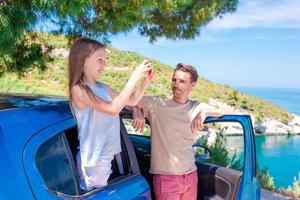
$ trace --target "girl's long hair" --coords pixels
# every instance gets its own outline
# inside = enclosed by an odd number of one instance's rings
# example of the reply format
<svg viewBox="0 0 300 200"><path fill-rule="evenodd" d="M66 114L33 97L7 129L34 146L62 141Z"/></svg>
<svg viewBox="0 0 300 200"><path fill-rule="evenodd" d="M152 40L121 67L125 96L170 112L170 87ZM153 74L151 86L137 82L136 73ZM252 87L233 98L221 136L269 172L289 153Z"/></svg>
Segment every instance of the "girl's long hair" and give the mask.
<svg viewBox="0 0 300 200"><path fill-rule="evenodd" d="M68 76L69 84L68 82L69 98L71 111L73 112L73 107L72 109L73 103L72 93L71 91L74 86L77 85L82 89L85 90L90 98L94 99L95 97L91 89L83 80L84 75L84 71L83 71L86 58L88 57L97 50L101 48L105 48L105 45L95 40L90 39L86 38L78 38L72 45L70 49L69 57L68 62Z"/></svg>

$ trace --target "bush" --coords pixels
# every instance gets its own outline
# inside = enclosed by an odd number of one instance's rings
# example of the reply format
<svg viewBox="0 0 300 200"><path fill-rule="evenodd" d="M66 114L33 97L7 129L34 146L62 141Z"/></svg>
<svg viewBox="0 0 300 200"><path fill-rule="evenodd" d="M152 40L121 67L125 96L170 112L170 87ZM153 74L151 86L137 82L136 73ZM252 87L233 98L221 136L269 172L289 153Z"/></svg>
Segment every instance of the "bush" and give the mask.
<svg viewBox="0 0 300 200"><path fill-rule="evenodd" d="M239 100L238 91L234 90L232 92L228 94L228 99L227 103L232 106L236 106L237 105ZM229 89L229 88L230 87L226 88Z"/></svg>
<svg viewBox="0 0 300 200"><path fill-rule="evenodd" d="M291 187L290 185L287 189L281 188L280 188L276 191L284 195L290 196L294 199L300 199L300 187L299 182L294 176L294 182L293 182Z"/></svg>
<svg viewBox="0 0 300 200"><path fill-rule="evenodd" d="M263 170L259 172L259 177L258 177L262 188L269 190L275 191L273 190L275 190L275 186L274 179L270 174L268 168L264 168Z"/></svg>
<svg viewBox="0 0 300 200"><path fill-rule="evenodd" d="M293 194L297 196L296 197L300 198L300 186L299 182L296 178L295 176L294 178L294 183L293 181L292 186L289 186L287 190L290 191L292 191Z"/></svg>
<svg viewBox="0 0 300 200"><path fill-rule="evenodd" d="M212 157L206 160L206 162L213 164L220 165L218 166L229 167L238 170L242 170L242 167L240 159L238 158L237 157L236 150L234 154L231 158L230 158L229 154L225 146L224 142L225 138L222 134L218 133L217 134L217 135L215 143L208 147L211 151L213 155ZM207 142L207 138L201 138L196 142L199 144L203 146L208 146Z"/></svg>

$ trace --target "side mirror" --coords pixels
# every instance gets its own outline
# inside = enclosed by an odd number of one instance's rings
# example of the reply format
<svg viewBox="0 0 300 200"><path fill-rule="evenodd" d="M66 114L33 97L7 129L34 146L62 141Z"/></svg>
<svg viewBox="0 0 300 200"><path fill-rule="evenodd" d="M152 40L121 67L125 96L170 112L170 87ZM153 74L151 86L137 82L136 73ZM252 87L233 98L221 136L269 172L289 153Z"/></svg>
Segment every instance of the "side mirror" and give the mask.
<svg viewBox="0 0 300 200"><path fill-rule="evenodd" d="M197 159L204 160L209 159L212 155L211 149L210 151L207 147L206 147L198 145L193 145L193 148L196 160Z"/></svg>

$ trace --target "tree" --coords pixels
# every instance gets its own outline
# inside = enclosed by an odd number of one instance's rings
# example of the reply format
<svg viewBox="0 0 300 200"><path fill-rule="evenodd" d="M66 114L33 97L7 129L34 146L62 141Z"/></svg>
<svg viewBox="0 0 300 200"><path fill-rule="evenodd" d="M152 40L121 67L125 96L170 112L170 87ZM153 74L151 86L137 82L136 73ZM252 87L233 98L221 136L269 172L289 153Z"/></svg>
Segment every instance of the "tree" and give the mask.
<svg viewBox="0 0 300 200"><path fill-rule="evenodd" d="M34 62L38 66L43 66L46 57L41 44L35 37L34 33L31 32L38 23L41 26L51 23L56 27L52 32L64 34L71 40L78 37L83 36L109 41L109 36L122 32L126 32L136 28L140 34L149 37L150 42L154 42L158 38L164 36L169 39L190 39L200 34L200 28L206 24L215 17L221 17L226 13L236 11L237 0L179 0L175 1L163 0L92 0L54 0L50 1L44 0L0 0L0 72L11 71L22 71L30 68ZM32 56L21 56L22 60L12 62L12 60L21 59L13 56L22 54L34 55ZM27 45L26 52L21 52L17 47L21 45ZM30 53L33 48L36 53ZM24 58L27 64L23 66ZM15 67L16 62L21 66Z"/></svg>

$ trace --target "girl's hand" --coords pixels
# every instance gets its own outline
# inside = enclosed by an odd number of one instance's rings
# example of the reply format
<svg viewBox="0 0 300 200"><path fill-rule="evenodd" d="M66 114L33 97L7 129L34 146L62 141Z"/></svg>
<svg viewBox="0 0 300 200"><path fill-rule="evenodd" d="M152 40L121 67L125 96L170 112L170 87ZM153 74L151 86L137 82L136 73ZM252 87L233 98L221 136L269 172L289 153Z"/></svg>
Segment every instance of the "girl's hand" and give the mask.
<svg viewBox="0 0 300 200"><path fill-rule="evenodd" d="M149 77L151 80L153 78L154 74L154 70L151 66L151 68L147 73L146 79L147 78Z"/></svg>
<svg viewBox="0 0 300 200"><path fill-rule="evenodd" d="M140 79L144 77L148 75L146 74L149 74L152 68L151 69L151 65L150 61L146 60L145 60L138 66L137 66L132 75L132 76L136 76L139 80Z"/></svg>
<svg viewBox="0 0 300 200"><path fill-rule="evenodd" d="M147 73L145 78L143 79L142 84L143 85L147 86L152 82L155 72L154 74L154 69L151 67L149 71Z"/></svg>

